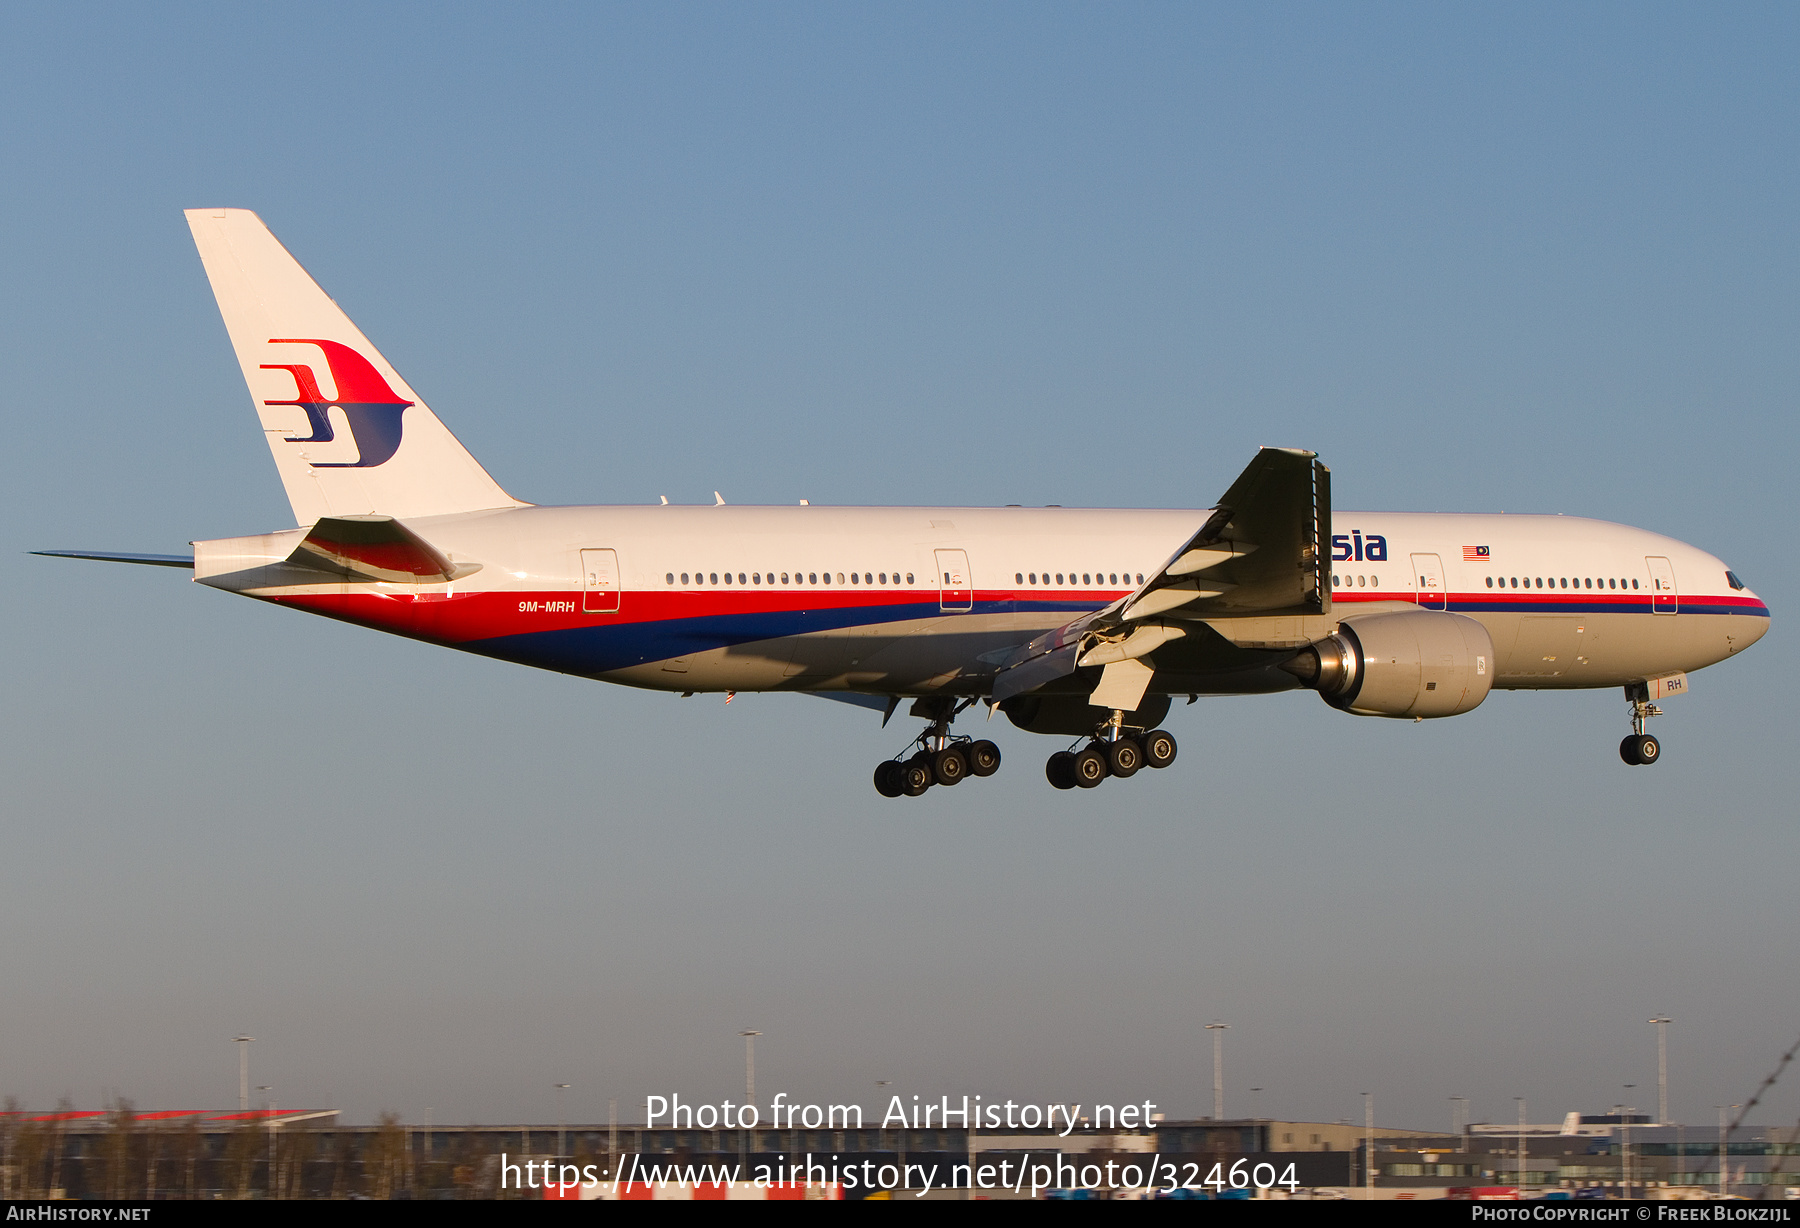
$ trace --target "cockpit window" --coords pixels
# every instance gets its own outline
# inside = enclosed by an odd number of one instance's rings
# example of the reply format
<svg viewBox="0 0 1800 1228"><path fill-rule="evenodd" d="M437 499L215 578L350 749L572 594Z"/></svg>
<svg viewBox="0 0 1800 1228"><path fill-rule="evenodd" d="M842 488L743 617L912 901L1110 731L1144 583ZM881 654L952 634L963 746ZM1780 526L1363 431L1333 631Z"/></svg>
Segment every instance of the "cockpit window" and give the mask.
<svg viewBox="0 0 1800 1228"><path fill-rule="evenodd" d="M1733 590L1743 590L1747 587L1732 571L1727 570L1725 574L1728 583Z"/></svg>

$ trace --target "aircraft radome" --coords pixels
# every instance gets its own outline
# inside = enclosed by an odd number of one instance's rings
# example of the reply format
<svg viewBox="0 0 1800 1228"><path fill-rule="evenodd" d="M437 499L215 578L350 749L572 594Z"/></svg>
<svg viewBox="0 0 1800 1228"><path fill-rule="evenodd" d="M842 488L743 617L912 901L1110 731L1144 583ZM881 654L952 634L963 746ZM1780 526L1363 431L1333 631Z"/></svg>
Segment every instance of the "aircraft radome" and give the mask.
<svg viewBox="0 0 1800 1228"><path fill-rule="evenodd" d="M1423 719L1467 713L1495 690L1623 688L1633 729L1619 747L1626 764L1655 763L1661 748L1643 725L1693 672L1739 653L1765 634L1770 611L1718 558L1679 541L1623 525L1563 516L1333 512L1328 470L1310 451L1263 448L1211 508L1192 511L1005 507L531 506L505 493L251 211L200 208L187 216L298 527L194 544L191 558L73 550L42 553L189 568L199 584L501 660L647 689L684 693L794 691L924 719L910 751L877 767L875 788L892 797L995 772L998 747L952 733L952 720L978 702L996 707L1022 729L1069 740L1046 764L1056 788L1087 787L1173 762L1177 742L1161 725L1173 696L1228 696L1309 687L1346 714Z"/></svg>

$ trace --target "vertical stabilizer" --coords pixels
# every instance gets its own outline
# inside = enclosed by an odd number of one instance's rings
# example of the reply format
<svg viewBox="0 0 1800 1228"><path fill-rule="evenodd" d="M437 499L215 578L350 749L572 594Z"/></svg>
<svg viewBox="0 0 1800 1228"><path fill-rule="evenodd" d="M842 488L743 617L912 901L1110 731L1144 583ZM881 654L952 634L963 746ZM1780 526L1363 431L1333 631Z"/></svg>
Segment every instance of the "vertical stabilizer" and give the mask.
<svg viewBox="0 0 1800 1228"><path fill-rule="evenodd" d="M409 518L517 506L438 419L252 211L235 209L198 209L185 212L298 524L307 527L323 517L370 515Z"/></svg>

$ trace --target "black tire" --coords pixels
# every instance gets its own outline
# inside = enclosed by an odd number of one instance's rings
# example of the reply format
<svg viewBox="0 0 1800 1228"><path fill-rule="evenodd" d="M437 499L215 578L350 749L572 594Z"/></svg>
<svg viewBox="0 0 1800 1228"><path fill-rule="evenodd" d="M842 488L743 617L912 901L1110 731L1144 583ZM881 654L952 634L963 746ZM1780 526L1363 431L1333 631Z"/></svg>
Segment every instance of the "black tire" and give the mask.
<svg viewBox="0 0 1800 1228"><path fill-rule="evenodd" d="M1121 778L1128 778L1136 773L1144 764L1145 758L1143 749L1135 740L1127 737L1122 737L1106 745L1105 750L1107 765L1112 775Z"/></svg>
<svg viewBox="0 0 1800 1228"><path fill-rule="evenodd" d="M969 761L960 747L951 746L936 752L930 758L935 783L946 786L954 786L969 775Z"/></svg>
<svg viewBox="0 0 1800 1228"><path fill-rule="evenodd" d="M1660 745L1656 738L1650 735L1643 735L1635 738L1636 746L1636 762L1640 765L1650 765L1659 761L1660 755Z"/></svg>
<svg viewBox="0 0 1800 1228"><path fill-rule="evenodd" d="M1050 756L1046 763L1046 778L1053 787L1060 790L1074 789L1076 783L1072 767L1073 755L1066 751L1059 751Z"/></svg>
<svg viewBox="0 0 1800 1228"><path fill-rule="evenodd" d="M1625 764L1634 766L1639 765L1640 761L1637 757L1637 735L1627 735L1620 744L1619 753L1622 760Z"/></svg>
<svg viewBox="0 0 1800 1228"><path fill-rule="evenodd" d="M987 777L993 775L999 768L1001 761L1001 753L996 744L987 740L978 740L964 747L970 774L977 777Z"/></svg>
<svg viewBox="0 0 1800 1228"><path fill-rule="evenodd" d="M897 798L903 794L903 786L900 780L901 764L891 759L878 764L874 772L874 785L878 793L887 798Z"/></svg>
<svg viewBox="0 0 1800 1228"><path fill-rule="evenodd" d="M1178 751L1177 742L1168 731L1159 729L1144 735L1141 740L1145 765L1157 769L1166 768L1175 761Z"/></svg>
<svg viewBox="0 0 1800 1228"><path fill-rule="evenodd" d="M1082 788L1094 788L1104 781L1109 771L1105 755L1093 745L1073 755L1070 765L1076 785Z"/></svg>
<svg viewBox="0 0 1800 1228"><path fill-rule="evenodd" d="M916 797L925 793L935 781L931 765L923 755L917 755L902 764L897 777L901 784L903 793L910 797Z"/></svg>

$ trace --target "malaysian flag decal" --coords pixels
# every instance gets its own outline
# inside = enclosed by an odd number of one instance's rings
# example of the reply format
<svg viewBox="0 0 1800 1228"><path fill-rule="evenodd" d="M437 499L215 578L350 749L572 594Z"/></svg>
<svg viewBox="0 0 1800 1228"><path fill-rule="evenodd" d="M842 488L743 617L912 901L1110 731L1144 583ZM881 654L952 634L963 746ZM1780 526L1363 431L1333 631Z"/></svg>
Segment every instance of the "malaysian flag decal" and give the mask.
<svg viewBox="0 0 1800 1228"><path fill-rule="evenodd" d="M1463 548L1463 561L1468 562L1483 561L1490 558L1490 548L1485 545L1474 546L1466 544Z"/></svg>

